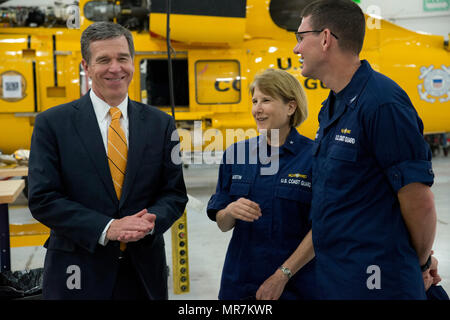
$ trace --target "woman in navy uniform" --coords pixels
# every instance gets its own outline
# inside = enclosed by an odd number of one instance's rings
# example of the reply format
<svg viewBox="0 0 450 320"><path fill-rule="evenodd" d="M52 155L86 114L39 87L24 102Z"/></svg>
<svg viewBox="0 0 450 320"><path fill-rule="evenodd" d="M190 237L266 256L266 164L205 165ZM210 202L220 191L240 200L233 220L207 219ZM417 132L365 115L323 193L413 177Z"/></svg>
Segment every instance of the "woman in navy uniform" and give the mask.
<svg viewBox="0 0 450 320"><path fill-rule="evenodd" d="M223 232L233 229L233 234L227 252L222 274L219 299L314 299L315 278L314 273L314 265L309 216L311 197L311 159L312 141L298 133L296 129L307 117L307 103L305 93L299 82L291 74L280 70L269 69L255 78L250 88L252 96L252 114L260 133L258 137L236 143L226 150L220 168L216 192L208 202L207 213Z"/></svg>

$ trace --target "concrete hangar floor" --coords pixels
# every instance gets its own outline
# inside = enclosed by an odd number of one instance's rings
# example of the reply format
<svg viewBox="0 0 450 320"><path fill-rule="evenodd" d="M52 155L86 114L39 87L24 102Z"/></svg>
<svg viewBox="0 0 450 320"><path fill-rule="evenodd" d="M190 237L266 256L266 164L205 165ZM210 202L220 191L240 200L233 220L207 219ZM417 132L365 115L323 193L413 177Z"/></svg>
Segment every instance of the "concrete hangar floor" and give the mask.
<svg viewBox="0 0 450 320"><path fill-rule="evenodd" d="M169 300L213 300L217 299L222 268L228 243L232 232L222 233L215 224L206 217L205 209L209 198L214 192L217 180L218 165L191 165L184 169L185 180L191 200L188 206L187 216L190 289L188 293L180 294L174 294L172 272L170 272L169 285ZM437 213L437 233L433 249L439 262L438 270L442 278L441 284L446 291L450 293L450 157L446 157L441 153L433 157L433 169L435 173L435 182L432 188L435 198ZM22 270L42 267L46 250L40 246L33 247L19 247L11 248L11 270ZM27 224L36 222L32 217L27 206L27 200L22 194L15 202L9 206L9 214L10 224ZM172 259L171 232L166 232L165 236L167 259L169 265L172 270Z"/></svg>

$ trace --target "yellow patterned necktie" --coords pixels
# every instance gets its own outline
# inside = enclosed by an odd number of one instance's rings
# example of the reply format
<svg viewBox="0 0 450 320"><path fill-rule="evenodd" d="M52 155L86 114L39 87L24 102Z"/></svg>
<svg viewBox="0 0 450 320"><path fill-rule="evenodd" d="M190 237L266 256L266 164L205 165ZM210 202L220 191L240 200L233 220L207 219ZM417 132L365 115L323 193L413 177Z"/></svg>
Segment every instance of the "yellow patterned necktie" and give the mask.
<svg viewBox="0 0 450 320"><path fill-rule="evenodd" d="M122 193L122 187L125 175L127 160L127 154L128 152L126 136L120 124L121 111L115 107L111 107L109 111L112 119L108 131L108 161L113 182L117 197L119 201ZM120 248L123 252L126 247L126 243L120 242Z"/></svg>

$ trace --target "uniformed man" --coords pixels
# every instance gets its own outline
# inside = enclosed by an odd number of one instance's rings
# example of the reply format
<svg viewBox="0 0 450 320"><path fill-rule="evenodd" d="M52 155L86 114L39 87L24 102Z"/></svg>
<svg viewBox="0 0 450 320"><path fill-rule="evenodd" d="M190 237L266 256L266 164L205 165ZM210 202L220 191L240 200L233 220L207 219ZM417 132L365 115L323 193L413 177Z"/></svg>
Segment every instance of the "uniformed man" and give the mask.
<svg viewBox="0 0 450 320"><path fill-rule="evenodd" d="M322 0L311 3L303 10L301 23L296 34L298 42L294 49L295 54L301 54L303 61L302 76L321 80L331 90L319 114L319 125L313 149L313 195L311 212L313 241L317 267L317 275L322 297L326 299L426 299L423 276L429 276L432 249L436 228L436 215L433 195L430 189L434 178L431 162L431 152L423 137L423 124L406 93L392 80L373 70L368 62L359 58L365 34L365 17L360 7L350 0Z"/></svg>

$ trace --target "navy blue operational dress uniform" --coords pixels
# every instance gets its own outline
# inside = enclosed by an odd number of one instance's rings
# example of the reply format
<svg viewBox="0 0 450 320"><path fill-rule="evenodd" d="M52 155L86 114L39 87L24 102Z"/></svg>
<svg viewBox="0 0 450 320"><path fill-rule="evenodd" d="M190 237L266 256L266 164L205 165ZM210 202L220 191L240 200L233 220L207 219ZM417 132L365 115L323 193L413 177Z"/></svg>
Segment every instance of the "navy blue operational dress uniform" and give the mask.
<svg viewBox="0 0 450 320"><path fill-rule="evenodd" d="M237 218L227 252L223 269L219 295L219 299L250 299L254 297L260 285L278 269L281 265L295 250L311 228L309 217L311 197L311 155L312 141L300 135L295 128L292 128L284 144L278 148L268 148L266 140L261 136L237 143L226 150L220 168L216 192L209 201L207 211L209 218L215 221L217 212L242 197L258 203L263 216L253 222L246 222ZM288 282L280 299L315 299L314 259L293 276ZM263 161L258 152L263 143L268 149L272 162ZM276 168L274 174L262 175L260 170L265 168L268 172ZM276 154L278 154L279 167L273 167ZM245 150L245 164L242 155L237 150Z"/></svg>
<svg viewBox="0 0 450 320"><path fill-rule="evenodd" d="M406 184L417 182L432 186L434 177L431 165L431 153L423 137L423 124L406 93L393 81L372 69L368 62L364 60L347 87L336 95L331 91L319 114L319 127L313 147L313 199L311 211L313 243L316 255L317 279L319 283L321 297L332 299L426 299L424 285L417 255L409 239L409 234L401 213L397 193Z"/></svg>

